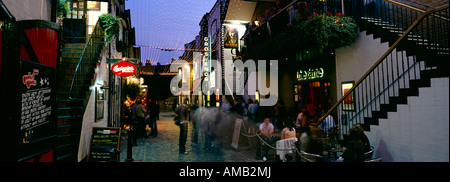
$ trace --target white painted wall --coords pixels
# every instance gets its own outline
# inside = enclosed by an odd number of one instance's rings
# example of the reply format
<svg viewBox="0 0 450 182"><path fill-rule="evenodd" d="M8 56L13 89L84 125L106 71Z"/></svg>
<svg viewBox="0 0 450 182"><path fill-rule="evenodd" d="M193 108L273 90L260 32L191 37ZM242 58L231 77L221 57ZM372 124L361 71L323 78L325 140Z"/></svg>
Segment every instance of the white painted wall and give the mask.
<svg viewBox="0 0 450 182"><path fill-rule="evenodd" d="M105 96L106 95L104 102L104 115L102 120L95 122L95 87L98 83L103 85L104 81L108 82L108 77L107 58L107 51L102 51L102 59L100 65L96 69L96 75L95 84L91 86L90 91L90 95L89 99L83 118L83 122L80 137L78 156L78 161L83 160L88 155L92 130L93 127L107 127L108 109L108 104L107 100L108 95L106 90Z"/></svg>
<svg viewBox="0 0 450 182"><path fill-rule="evenodd" d="M95 80L94 85L91 85L90 95L89 99L83 118L83 122L80 137L79 149L78 154L78 161L80 161L87 157L89 151L92 129L94 127L108 127L108 106L108 92L112 89L105 90L104 111L103 119L96 122L95 119L95 97L94 86L108 85L109 75L109 69L107 59L109 56L107 43L101 54L102 59L100 65L98 65L95 72L96 76ZM120 118L120 114L121 104L116 104L121 102L121 90L117 90L116 98L112 98L112 105L114 106L111 114L113 114L112 119L114 123L119 123ZM115 41L111 45L111 58L116 59L122 59L122 53L117 51ZM116 76L115 81L116 85L120 85L122 79ZM122 39L122 34L123 28L121 25L119 35L119 40Z"/></svg>
<svg viewBox="0 0 450 182"><path fill-rule="evenodd" d="M366 133L375 151L374 156L382 158L384 162L428 162L449 161L449 119L448 115L449 107L449 78L437 78L431 80L431 87L423 88L419 88L419 97L408 97L408 105L397 105L397 112L388 112L388 119L379 119L379 126L371 126L371 131ZM381 43L379 39L373 39L373 35L367 35L364 31L359 33L359 37L353 45L336 49L336 78L338 99L342 98L341 87L341 83L348 81L358 81L367 71L389 48L388 43Z"/></svg>
<svg viewBox="0 0 450 182"><path fill-rule="evenodd" d="M337 99L338 101L342 96L342 92L341 83L351 81L358 81L370 68L389 48L388 43L381 43L380 38L374 39L372 35L366 35L366 31L361 31L363 32L359 32L359 36L353 45L339 48L335 50L336 63L336 67Z"/></svg>
<svg viewBox="0 0 450 182"><path fill-rule="evenodd" d="M419 97L408 97L408 105L397 105L397 112L388 112L388 119L379 119L379 126L371 126L371 131L366 133L375 151L374 156L383 158L383 162L449 162L449 117L448 113L449 109L449 78L436 78L431 80L431 87L423 88L419 88Z"/></svg>
<svg viewBox="0 0 450 182"><path fill-rule="evenodd" d="M15 17L17 21L24 20L35 20L37 19L42 20L51 21L51 4L50 0L2 0L5 5L12 15Z"/></svg>
<svg viewBox="0 0 450 182"><path fill-rule="evenodd" d="M100 10L88 10L87 15L87 25L90 26L94 26L95 26L98 20L98 17L103 14L107 14L108 12L108 2L100 2ZM89 33L90 35L93 30L93 27L90 30L88 26L88 35Z"/></svg>

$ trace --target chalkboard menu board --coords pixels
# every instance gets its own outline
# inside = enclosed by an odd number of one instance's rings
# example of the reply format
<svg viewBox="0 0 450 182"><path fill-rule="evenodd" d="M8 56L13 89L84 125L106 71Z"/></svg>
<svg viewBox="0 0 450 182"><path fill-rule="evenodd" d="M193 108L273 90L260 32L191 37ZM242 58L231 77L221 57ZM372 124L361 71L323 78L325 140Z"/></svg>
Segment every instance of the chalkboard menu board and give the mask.
<svg viewBox="0 0 450 182"><path fill-rule="evenodd" d="M28 61L22 60L21 69L21 79L20 96L21 100L20 121L20 131L21 143L27 143L42 139L50 135L54 135L54 116L55 98L54 89L51 88L55 84L55 69L51 67Z"/></svg>
<svg viewBox="0 0 450 182"><path fill-rule="evenodd" d="M0 134L2 141L2 147L8 150L0 150L0 161L52 162L56 158L55 151L58 132L57 123L57 114L56 94L58 87L58 72L59 50L60 44L59 40L60 25L55 23L41 20L25 20L21 21L2 21L2 39L0 43L8 46L3 46L1 52L2 60L1 65L0 94L2 97L1 103L0 118L1 125L4 129Z"/></svg>
<svg viewBox="0 0 450 182"><path fill-rule="evenodd" d="M116 153L116 149L118 151L120 146L120 140L121 128L107 127L94 127L92 131L91 138L89 153L88 158L88 162L118 162L119 159L118 152Z"/></svg>

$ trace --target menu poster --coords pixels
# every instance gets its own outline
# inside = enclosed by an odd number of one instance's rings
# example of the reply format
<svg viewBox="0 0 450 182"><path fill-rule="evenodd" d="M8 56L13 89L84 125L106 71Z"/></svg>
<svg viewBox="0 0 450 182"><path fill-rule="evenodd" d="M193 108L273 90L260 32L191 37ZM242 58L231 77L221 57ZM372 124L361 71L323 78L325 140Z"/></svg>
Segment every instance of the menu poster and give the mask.
<svg viewBox="0 0 450 182"><path fill-rule="evenodd" d="M120 143L120 139L121 128L107 127L94 127L91 136L91 140L88 157L88 162L118 162L119 158L118 153Z"/></svg>
<svg viewBox="0 0 450 182"><path fill-rule="evenodd" d="M55 82L55 68L50 67L33 62L22 60L21 63L20 93L21 110L19 111L20 117L20 128L19 143L25 144L46 138L56 135L55 120L55 90L52 89Z"/></svg>

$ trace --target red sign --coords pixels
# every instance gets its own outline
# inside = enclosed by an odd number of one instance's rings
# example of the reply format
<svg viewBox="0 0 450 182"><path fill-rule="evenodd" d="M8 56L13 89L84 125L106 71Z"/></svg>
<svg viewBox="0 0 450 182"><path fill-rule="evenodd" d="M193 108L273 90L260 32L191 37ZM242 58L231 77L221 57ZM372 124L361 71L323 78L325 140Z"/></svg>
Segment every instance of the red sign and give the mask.
<svg viewBox="0 0 450 182"><path fill-rule="evenodd" d="M119 62L113 65L112 68L113 73L119 76L123 77L127 77L133 75L136 71L136 66L135 68L134 64L127 62L123 61L125 62Z"/></svg>
<svg viewBox="0 0 450 182"><path fill-rule="evenodd" d="M39 70L38 69L34 69L32 75L29 71L28 74L29 75L25 75L21 78L23 79L23 84L25 84L26 85L28 89L33 85L34 86L36 86L37 83L35 79L35 75L38 75L39 74Z"/></svg>

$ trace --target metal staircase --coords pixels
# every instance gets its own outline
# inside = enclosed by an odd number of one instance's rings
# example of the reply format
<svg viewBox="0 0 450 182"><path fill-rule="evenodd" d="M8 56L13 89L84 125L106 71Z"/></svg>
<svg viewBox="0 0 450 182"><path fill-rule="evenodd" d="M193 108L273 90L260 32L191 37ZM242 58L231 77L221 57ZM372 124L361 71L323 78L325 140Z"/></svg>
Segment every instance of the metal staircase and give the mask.
<svg viewBox="0 0 450 182"><path fill-rule="evenodd" d="M388 42L390 48L364 75L327 113L319 122L323 121L328 115L332 115L339 124L340 136L347 135L350 128L355 124L361 124L366 131L370 131L370 125L379 125L379 118L387 118L389 112L396 112L398 104L407 104L408 96L419 96L419 87L430 87L430 78L449 77L449 48L448 44L449 12L448 4L426 11L421 12L409 7L381 0L350 0L345 2L346 16L354 16L361 30L366 30L367 34L373 34L374 38L380 38L382 42Z"/></svg>
<svg viewBox="0 0 450 182"><path fill-rule="evenodd" d="M57 144L55 152L56 161L61 162L76 162L83 117L85 109L90 93L90 86L93 84L96 65L99 61L100 55L104 45L102 36L103 31L98 22L87 44L67 44L63 47L60 65L61 71L59 79L59 83L60 87L58 91L57 99L58 111L57 127L58 129Z"/></svg>

